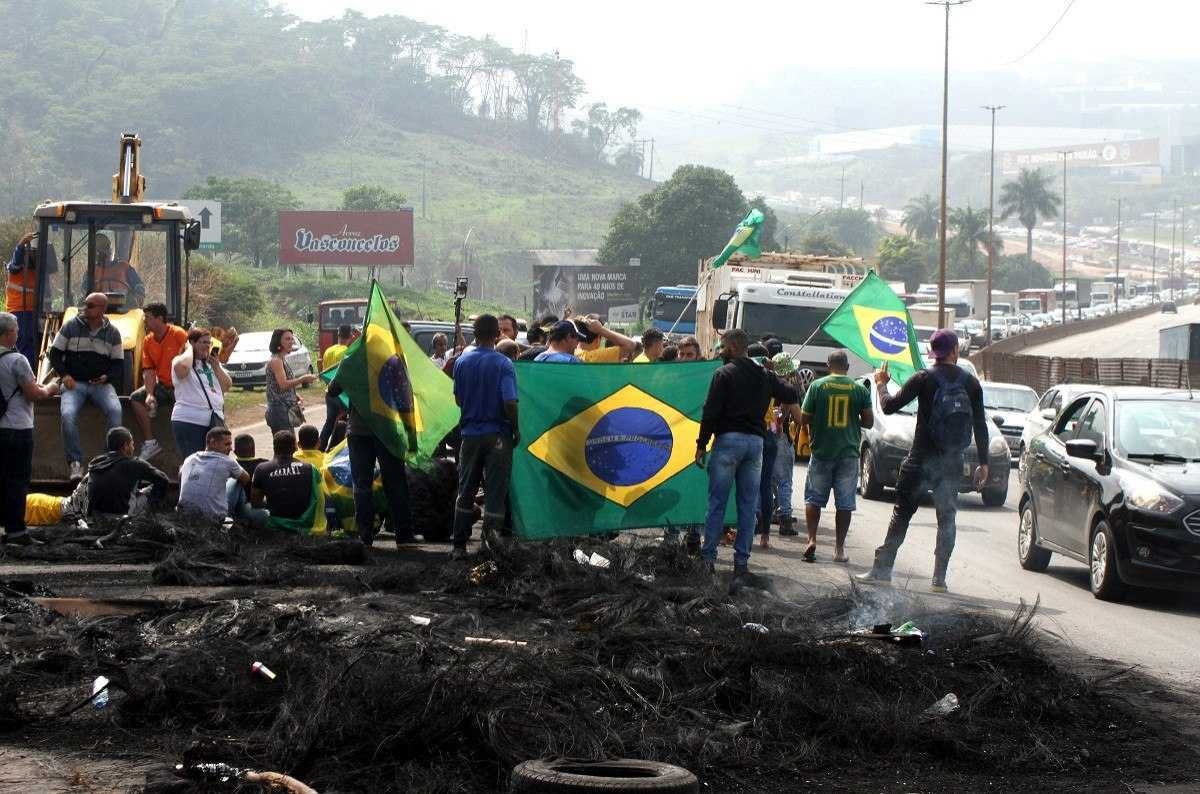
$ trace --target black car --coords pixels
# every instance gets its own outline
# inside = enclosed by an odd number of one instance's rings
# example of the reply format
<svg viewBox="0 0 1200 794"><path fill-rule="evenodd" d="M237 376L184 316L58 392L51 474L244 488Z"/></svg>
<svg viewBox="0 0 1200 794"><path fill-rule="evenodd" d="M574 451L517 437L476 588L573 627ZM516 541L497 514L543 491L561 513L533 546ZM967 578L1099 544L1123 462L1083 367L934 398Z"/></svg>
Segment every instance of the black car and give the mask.
<svg viewBox="0 0 1200 794"><path fill-rule="evenodd" d="M895 487L901 463L911 449L915 432L917 401L913 402L895 414L885 415L880 406L875 385L869 377L860 381L872 393L872 404L875 421L873 427L862 431L862 448L860 452L860 471L858 492L866 499L878 499L882 497L884 487ZM993 422L989 421L989 478L980 492L986 506L999 506L1004 504L1008 495L1009 474L1011 466L1009 448L1005 439ZM958 490L963 493L978 491L973 482L973 474L978 462L976 450L973 443L964 453L964 471ZM894 392L897 388L893 383L888 386Z"/></svg>
<svg viewBox="0 0 1200 794"><path fill-rule="evenodd" d="M1132 387L1092 388L1069 401L1047 431L1033 438L1025 451L1017 551L1023 569L1044 571L1055 551L1089 565L1091 590L1098 599L1119 599L1128 585L1183 590L1200 590L1200 401L1191 392Z"/></svg>
<svg viewBox="0 0 1200 794"><path fill-rule="evenodd" d="M1165 301L1161 304L1160 313L1179 313L1176 304L1172 301Z"/></svg>

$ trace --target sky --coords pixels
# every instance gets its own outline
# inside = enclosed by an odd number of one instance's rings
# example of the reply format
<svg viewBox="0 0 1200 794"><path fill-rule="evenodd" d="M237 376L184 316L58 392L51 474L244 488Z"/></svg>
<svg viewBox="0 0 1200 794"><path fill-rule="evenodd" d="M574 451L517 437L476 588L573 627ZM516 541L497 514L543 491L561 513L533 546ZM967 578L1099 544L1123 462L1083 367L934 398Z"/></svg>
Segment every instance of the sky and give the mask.
<svg viewBox="0 0 1200 794"><path fill-rule="evenodd" d="M396 13L477 37L488 34L517 51L553 52L573 60L592 100L641 106L678 107L739 99L748 84L792 67L859 67L940 70L942 61L944 10L917 0L761 0L756 4L613 0L590 4L545 0L279 0L291 12L310 21L338 16L350 7L370 16ZM1124 59L1166 59L1195 57L1195 31L1200 28L1200 4L1184 0L975 0L951 10L951 67L953 71L1030 70L1076 65L1081 78L1088 63Z"/></svg>

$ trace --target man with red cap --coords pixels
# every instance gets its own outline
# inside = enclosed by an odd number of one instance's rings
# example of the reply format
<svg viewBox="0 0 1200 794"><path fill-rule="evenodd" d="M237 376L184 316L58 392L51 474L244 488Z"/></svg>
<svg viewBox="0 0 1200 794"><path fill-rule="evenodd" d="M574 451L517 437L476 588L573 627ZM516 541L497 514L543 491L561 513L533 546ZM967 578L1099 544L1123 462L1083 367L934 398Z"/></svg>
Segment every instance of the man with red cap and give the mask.
<svg viewBox="0 0 1200 794"><path fill-rule="evenodd" d="M896 503L885 540L876 550L872 570L855 578L862 582L890 582L894 562L920 498L929 489L933 493L938 526L931 591L946 592L946 574L956 535L955 520L958 488L964 465L964 451L974 439L980 463L973 474L976 486L986 482L989 438L981 386L975 377L957 365L959 348L957 335L951 330L939 329L931 337L930 346L935 362L933 367L918 372L908 379L896 395L887 396L888 370L886 361L874 375L883 413L893 414L916 399L918 403L917 418L912 449L901 465L896 490Z"/></svg>

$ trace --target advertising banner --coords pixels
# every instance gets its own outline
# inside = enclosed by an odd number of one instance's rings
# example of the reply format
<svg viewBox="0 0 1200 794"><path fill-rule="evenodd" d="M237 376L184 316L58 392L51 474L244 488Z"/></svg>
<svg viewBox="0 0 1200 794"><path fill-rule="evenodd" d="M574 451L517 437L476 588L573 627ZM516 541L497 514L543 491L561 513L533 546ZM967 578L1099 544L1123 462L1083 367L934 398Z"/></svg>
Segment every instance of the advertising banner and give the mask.
<svg viewBox="0 0 1200 794"><path fill-rule="evenodd" d="M413 213L410 208L394 211L366 212L322 211L281 212L279 216L280 242L279 260L281 264L299 265L410 266L414 265Z"/></svg>
<svg viewBox="0 0 1200 794"><path fill-rule="evenodd" d="M1000 156L1001 172L1006 175L1016 174L1023 168L1038 168L1044 166L1062 166L1062 151L1067 151L1068 164L1073 167L1084 166L1113 168L1137 166L1156 166L1160 164L1159 138L1147 138L1070 146L1002 152Z"/></svg>
<svg viewBox="0 0 1200 794"><path fill-rule="evenodd" d="M561 317L568 306L577 315L594 313L607 320L610 309L638 303L638 272L637 268L596 266L557 266L535 265L533 269L534 287L534 317L541 317L551 314Z"/></svg>

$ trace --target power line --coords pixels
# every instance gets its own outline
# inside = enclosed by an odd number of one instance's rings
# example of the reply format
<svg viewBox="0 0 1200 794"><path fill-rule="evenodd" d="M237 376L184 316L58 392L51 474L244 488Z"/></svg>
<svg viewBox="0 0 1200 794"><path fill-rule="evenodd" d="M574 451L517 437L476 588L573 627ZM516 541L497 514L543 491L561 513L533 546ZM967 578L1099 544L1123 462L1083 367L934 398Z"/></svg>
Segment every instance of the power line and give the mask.
<svg viewBox="0 0 1200 794"><path fill-rule="evenodd" d="M1046 33L1026 52L1014 60L1002 65L1010 66L1019 62L1034 52L1043 43L1050 37L1072 8L1077 0L1068 0L1063 11Z"/></svg>

